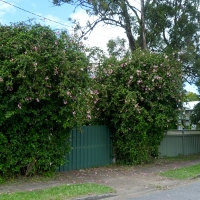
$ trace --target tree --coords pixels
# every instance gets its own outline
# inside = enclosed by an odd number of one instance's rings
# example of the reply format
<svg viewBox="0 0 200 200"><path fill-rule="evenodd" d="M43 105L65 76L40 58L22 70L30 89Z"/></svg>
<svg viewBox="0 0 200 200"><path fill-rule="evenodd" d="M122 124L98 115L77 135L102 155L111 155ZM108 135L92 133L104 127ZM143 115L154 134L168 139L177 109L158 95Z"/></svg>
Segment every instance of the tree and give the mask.
<svg viewBox="0 0 200 200"><path fill-rule="evenodd" d="M197 127L200 128L200 103L198 103L194 108L194 109L191 116L191 120L193 124L197 124ZM200 74L198 71L199 75L199 76L196 82L196 85L198 89L199 94L200 93ZM200 98L197 100L200 101ZM199 97L200 95L198 95L198 96Z"/></svg>
<svg viewBox="0 0 200 200"><path fill-rule="evenodd" d="M121 58L121 59L129 55L130 55L129 49L128 51L126 48L126 40L122 38L117 37L115 40L112 39L108 41L107 46L107 50L109 54L109 56L112 56L117 58Z"/></svg>
<svg viewBox="0 0 200 200"><path fill-rule="evenodd" d="M112 25L120 27L124 29L128 39L131 51L135 51L139 46L143 47L143 44L138 45L135 36L134 38L134 33L136 33L138 24L141 26L142 22L140 15L138 12L140 12L135 6L130 4L128 0L109 0L111 1L103 0L94 0L90 1L86 0L75 1L71 0L53 0L54 5L60 5L63 3L69 3L78 6L80 6L86 10L89 15L94 15L98 17L98 19L92 23L88 23L88 29L85 31L83 31L83 35L87 34L89 32L94 29L94 28L98 23L102 22L109 25ZM142 34L141 37L142 39Z"/></svg>
<svg viewBox="0 0 200 200"><path fill-rule="evenodd" d="M157 1L153 0L146 6L145 15L146 22L147 42L149 47L153 50L157 51L162 50L167 53L179 52L179 57L181 58L184 69L185 74L189 77L196 77L199 67L198 62L199 64L200 51L199 47L200 37L200 19L199 4L199 0L175 0Z"/></svg>
<svg viewBox="0 0 200 200"><path fill-rule="evenodd" d="M193 67L197 61L200 55L199 48L200 15L199 8L199 0L146 0L145 2L141 0L141 9L135 8L135 1L123 0L80 0L76 1L72 0L53 0L54 5L60 5L63 3L69 3L81 7L86 10L89 15L94 15L98 17L93 23L88 23L87 29L82 31L84 35L93 30L97 24L102 22L105 24L117 26L122 28L125 30L131 51L135 51L138 47L145 48L144 44L145 36L146 38L147 48L154 51L163 51L167 53L178 52L182 52L181 58L182 58L184 66L184 71L188 76L195 75L197 70Z"/></svg>
<svg viewBox="0 0 200 200"><path fill-rule="evenodd" d="M188 92L187 94L186 92L186 98L185 96L186 100L187 101L200 101L200 98L198 94L197 96L197 94L192 92Z"/></svg>
<svg viewBox="0 0 200 200"><path fill-rule="evenodd" d="M194 108L190 117L192 123L197 125L197 127L200 127L200 103L198 103Z"/></svg>
<svg viewBox="0 0 200 200"><path fill-rule="evenodd" d="M64 32L54 32L48 27L37 24L33 25L21 23L9 26L0 25L0 129L0 176L29 175L53 171L64 162L65 155L70 149L70 132L72 128L83 121L86 111L84 110L85 93L87 92L89 79L87 71L88 60L82 50L83 47Z"/></svg>

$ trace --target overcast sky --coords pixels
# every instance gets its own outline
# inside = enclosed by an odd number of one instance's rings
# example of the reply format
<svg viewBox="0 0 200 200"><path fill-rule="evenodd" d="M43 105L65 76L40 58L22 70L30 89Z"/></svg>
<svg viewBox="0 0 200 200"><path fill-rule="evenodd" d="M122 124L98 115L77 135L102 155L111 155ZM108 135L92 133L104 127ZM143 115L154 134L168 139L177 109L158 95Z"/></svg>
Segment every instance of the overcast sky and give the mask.
<svg viewBox="0 0 200 200"><path fill-rule="evenodd" d="M84 11L80 9L76 9L74 14L74 7L68 4L64 4L59 7L53 5L51 0L0 0L0 23L4 25L8 25L15 22L26 21L30 19L35 19L35 21L42 24L49 25L54 29L66 29L70 32L72 32L72 24L68 20L69 17L76 19L80 21L81 25L85 24L90 19ZM118 36L122 38L126 38L125 34L123 29L109 26L98 25L90 35L88 35L88 40L84 41L85 44L89 46L97 46L105 50L106 50L106 44L109 39L114 39ZM186 90L191 91L197 93L196 87L193 85L186 84ZM21 10L23 9L43 17L39 17ZM5 3L5 2L13 4L19 8L13 6ZM53 22L46 19L49 19L58 22L57 24ZM136 7L140 6L138 5L136 0Z"/></svg>

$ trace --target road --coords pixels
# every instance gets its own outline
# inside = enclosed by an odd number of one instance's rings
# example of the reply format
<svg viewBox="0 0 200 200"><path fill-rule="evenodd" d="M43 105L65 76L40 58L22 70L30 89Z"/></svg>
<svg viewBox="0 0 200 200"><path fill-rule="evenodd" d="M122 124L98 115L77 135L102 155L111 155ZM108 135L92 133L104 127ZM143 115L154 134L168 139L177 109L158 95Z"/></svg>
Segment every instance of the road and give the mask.
<svg viewBox="0 0 200 200"><path fill-rule="evenodd" d="M182 186L174 188L174 189L169 190L165 190L153 193L141 197L133 198L129 198L125 200L199 200L200 198L200 180L199 180L197 181L196 181L187 185Z"/></svg>

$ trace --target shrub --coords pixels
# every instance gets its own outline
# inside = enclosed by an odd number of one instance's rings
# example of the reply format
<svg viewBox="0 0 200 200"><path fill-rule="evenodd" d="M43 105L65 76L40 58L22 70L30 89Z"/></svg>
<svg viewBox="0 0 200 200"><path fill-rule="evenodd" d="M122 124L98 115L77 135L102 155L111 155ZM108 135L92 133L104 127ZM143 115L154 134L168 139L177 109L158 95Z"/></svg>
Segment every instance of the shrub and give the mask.
<svg viewBox="0 0 200 200"><path fill-rule="evenodd" d="M165 130L169 128L175 124L177 119L178 106L181 105L182 91L182 75L180 67L180 63L173 58L160 54L152 53L145 51L138 50L133 53L132 58L126 58L122 61L118 61L114 58L107 59L103 64L98 66L93 76L94 83L95 87L91 91L91 100L93 107L94 123L100 123L108 125L113 133L112 137L113 141L114 154L118 162L133 163L139 163L148 161L152 156L154 157L158 156L158 146L163 136Z"/></svg>
<svg viewBox="0 0 200 200"><path fill-rule="evenodd" d="M193 110L190 119L191 117L191 121L192 123L197 125L197 128L200 128L200 103L199 103L196 105L195 106Z"/></svg>
<svg viewBox="0 0 200 200"><path fill-rule="evenodd" d="M49 27L38 25L29 25L22 23L10 26L0 26L0 36L1 40L0 45L0 176L16 175L17 174L28 175L45 172L54 171L57 167L63 163L65 153L69 151L70 132L72 128L83 121L84 117L84 94L88 87L88 75L87 71L88 61L83 51L83 46L70 38L66 32L54 32Z"/></svg>

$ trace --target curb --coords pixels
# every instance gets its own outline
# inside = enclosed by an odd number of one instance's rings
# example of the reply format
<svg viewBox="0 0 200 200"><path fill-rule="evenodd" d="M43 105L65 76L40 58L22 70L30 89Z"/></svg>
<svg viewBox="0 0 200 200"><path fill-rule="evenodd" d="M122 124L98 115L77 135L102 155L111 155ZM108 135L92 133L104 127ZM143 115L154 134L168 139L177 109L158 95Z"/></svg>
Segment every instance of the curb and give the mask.
<svg viewBox="0 0 200 200"><path fill-rule="evenodd" d="M115 194L106 194L102 195L98 195L85 197L79 198L74 198L70 200L96 200L103 199L111 197L118 196Z"/></svg>

